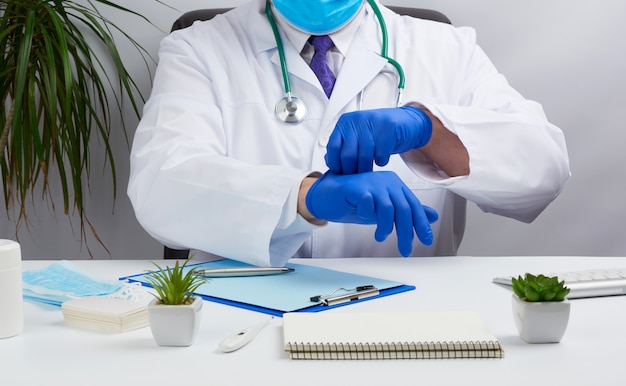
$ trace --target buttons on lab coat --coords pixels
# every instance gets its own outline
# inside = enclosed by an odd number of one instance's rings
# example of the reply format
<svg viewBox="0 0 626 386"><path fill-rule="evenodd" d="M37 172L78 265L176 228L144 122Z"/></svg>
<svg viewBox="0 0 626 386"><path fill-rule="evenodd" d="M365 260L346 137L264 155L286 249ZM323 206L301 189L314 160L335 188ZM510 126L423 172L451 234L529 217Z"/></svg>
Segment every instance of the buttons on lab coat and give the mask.
<svg viewBox="0 0 626 386"><path fill-rule="evenodd" d="M324 147L328 144L329 140L329 134L321 134L318 139L318 143L319 145Z"/></svg>

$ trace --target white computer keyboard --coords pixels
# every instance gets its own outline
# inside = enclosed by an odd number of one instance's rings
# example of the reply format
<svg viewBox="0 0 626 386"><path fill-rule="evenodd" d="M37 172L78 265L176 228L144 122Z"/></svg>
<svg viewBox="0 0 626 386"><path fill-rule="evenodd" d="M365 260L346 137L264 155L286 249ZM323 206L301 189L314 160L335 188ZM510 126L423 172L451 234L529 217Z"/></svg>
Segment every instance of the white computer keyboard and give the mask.
<svg viewBox="0 0 626 386"><path fill-rule="evenodd" d="M570 294L566 297L570 299L574 298L597 297L601 296L622 295L626 295L626 268L611 268L609 269L603 269L583 270L545 273L546 276L557 276L560 280L564 280L567 287L570 288ZM501 276L493 279L494 283L511 286L511 276Z"/></svg>

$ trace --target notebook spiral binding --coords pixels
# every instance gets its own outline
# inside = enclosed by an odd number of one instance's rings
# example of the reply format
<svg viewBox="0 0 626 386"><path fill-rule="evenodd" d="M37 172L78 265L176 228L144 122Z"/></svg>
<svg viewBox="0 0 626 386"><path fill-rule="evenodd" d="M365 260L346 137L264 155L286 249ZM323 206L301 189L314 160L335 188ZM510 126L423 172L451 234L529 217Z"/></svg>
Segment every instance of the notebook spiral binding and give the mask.
<svg viewBox="0 0 626 386"><path fill-rule="evenodd" d="M371 344L367 343L357 344L334 344L285 343L285 349L289 354L291 359L337 360L368 359L443 359L466 358L501 358L505 355L499 341L483 341L481 342L438 342L416 343L381 343Z"/></svg>

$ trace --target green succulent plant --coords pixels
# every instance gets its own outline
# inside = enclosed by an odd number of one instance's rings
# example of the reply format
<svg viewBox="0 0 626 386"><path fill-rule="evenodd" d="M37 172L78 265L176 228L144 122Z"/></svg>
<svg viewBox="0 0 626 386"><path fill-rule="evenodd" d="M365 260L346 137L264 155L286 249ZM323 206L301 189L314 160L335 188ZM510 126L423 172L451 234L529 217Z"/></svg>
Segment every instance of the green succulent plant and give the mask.
<svg viewBox="0 0 626 386"><path fill-rule="evenodd" d="M209 280L202 276L196 274L197 268L193 267L189 269L185 269L191 258L190 256L181 266L177 260L173 269L167 266L164 268L153 262L153 264L157 267L158 271L148 271L149 273L145 278L157 293L153 294L158 300L159 303L166 305L180 305L189 304L193 301L194 293L200 286Z"/></svg>
<svg viewBox="0 0 626 386"><path fill-rule="evenodd" d="M564 285L564 281L559 281L557 276L548 277L542 274L536 276L529 273L526 273L524 277L512 278L512 287L514 292L520 299L531 302L556 302L563 301L570 291L570 289Z"/></svg>

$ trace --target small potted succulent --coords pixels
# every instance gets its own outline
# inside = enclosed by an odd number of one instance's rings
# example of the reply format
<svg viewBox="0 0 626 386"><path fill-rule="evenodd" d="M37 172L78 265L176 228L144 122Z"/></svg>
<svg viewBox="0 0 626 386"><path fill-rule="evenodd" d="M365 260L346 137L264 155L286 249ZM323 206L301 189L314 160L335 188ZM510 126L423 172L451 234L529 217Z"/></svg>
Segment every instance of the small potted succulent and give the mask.
<svg viewBox="0 0 626 386"><path fill-rule="evenodd" d="M521 339L529 343L558 343L564 335L569 320L570 310L570 302L566 298L570 291L556 276L550 277L541 274L536 276L526 272L524 277L520 276L512 279L513 299L513 312L515 323Z"/></svg>
<svg viewBox="0 0 626 386"><path fill-rule="evenodd" d="M162 269L158 264L153 263L159 270L150 272L146 275L146 280L155 290L155 298L148 306L148 313L149 323L154 339L159 346L189 346L193 344L198 332L203 302L202 297L194 296L194 292L208 280L204 277L197 275L195 268L186 267L191 257L181 265L177 260L173 268L166 267Z"/></svg>

